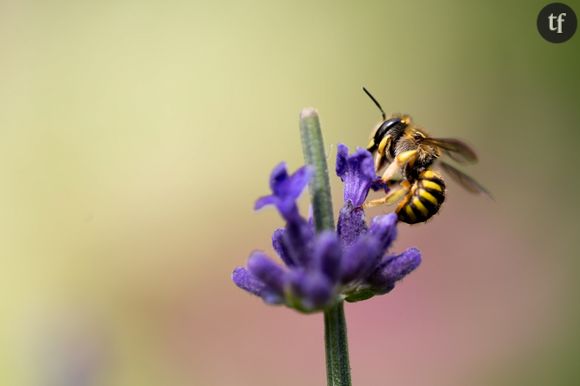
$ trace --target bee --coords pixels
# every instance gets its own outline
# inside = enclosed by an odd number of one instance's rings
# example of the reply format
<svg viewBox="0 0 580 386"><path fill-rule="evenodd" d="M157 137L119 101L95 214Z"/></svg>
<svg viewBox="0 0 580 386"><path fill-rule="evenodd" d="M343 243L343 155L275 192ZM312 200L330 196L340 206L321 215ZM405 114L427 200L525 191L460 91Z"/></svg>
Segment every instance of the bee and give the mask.
<svg viewBox="0 0 580 386"><path fill-rule="evenodd" d="M490 194L482 185L450 164L439 158L445 156L458 163L469 164L477 162L477 156L473 149L459 139L430 137L425 130L415 126L410 116L405 114L395 114L387 118L386 114L379 103L364 86L364 91L379 109L382 114L382 121L375 129L367 148L374 156L374 163L377 174L385 167L381 178L382 182L391 188L385 197L365 202L364 207L371 207L399 202L395 210L399 220L409 224L425 222L437 213L445 200L446 186L442 175L434 170L433 166L438 166L469 192Z"/></svg>

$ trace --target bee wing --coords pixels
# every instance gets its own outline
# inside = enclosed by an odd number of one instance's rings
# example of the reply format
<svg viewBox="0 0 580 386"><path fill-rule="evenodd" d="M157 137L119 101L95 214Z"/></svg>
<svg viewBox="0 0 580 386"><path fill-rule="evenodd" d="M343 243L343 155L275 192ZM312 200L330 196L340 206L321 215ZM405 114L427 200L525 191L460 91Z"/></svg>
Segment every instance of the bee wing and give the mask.
<svg viewBox="0 0 580 386"><path fill-rule="evenodd" d="M423 143L426 143L442 149L446 155L453 160L459 163L473 163L477 162L477 156L474 150L468 145L461 141L457 139L449 138L435 138L427 137L422 140Z"/></svg>
<svg viewBox="0 0 580 386"><path fill-rule="evenodd" d="M474 179L451 165L443 161L439 161L438 163L441 167L443 171L464 188L468 191L472 193L483 193L493 200L492 196L487 189L480 184Z"/></svg>

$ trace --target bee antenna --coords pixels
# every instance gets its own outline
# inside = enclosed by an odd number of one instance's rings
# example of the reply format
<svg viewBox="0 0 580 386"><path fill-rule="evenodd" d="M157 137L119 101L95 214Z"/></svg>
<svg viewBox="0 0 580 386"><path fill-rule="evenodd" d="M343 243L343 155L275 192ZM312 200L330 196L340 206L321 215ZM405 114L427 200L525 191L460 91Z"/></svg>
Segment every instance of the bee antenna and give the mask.
<svg viewBox="0 0 580 386"><path fill-rule="evenodd" d="M369 91L363 86L363 90L380 110L382 114L382 119L385 120L386 120L386 115L384 111L379 103Z"/></svg>

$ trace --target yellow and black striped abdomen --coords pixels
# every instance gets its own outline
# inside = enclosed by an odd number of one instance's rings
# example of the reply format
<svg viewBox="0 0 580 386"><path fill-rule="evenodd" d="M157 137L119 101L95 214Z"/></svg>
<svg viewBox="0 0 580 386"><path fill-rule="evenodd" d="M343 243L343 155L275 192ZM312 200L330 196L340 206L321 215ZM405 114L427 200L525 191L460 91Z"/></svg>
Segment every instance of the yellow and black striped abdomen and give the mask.
<svg viewBox="0 0 580 386"><path fill-rule="evenodd" d="M409 191L398 205L396 212L400 221L410 224L414 224L426 221L438 212L445 199L445 184L441 176L437 173L431 170L426 170L420 174L418 179L412 185Z"/></svg>

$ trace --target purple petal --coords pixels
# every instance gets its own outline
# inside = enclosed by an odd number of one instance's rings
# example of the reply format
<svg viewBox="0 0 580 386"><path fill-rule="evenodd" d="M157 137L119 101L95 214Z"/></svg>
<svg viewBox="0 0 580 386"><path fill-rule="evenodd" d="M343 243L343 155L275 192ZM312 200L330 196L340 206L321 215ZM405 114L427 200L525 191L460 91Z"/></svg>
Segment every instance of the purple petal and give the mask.
<svg viewBox="0 0 580 386"><path fill-rule="evenodd" d="M278 193L281 189L281 188L289 178L287 171L286 162L282 162L275 166L271 173L270 178L270 189L275 195L279 195Z"/></svg>
<svg viewBox="0 0 580 386"><path fill-rule="evenodd" d="M271 195L267 196L264 196L257 199L255 203L254 208L255 210L259 210L268 205L275 205L278 201L276 197Z"/></svg>
<svg viewBox="0 0 580 386"><path fill-rule="evenodd" d="M292 262L292 265L297 265L305 267L311 265L313 243L315 234L314 229L307 221L300 217L297 217L287 222L284 234L282 236L281 240L284 250L286 251L287 259Z"/></svg>
<svg viewBox="0 0 580 386"><path fill-rule="evenodd" d="M308 166L303 166L295 171L289 179L288 183L282 185L284 190L281 190L285 195L290 196L296 199L300 196L304 189L308 184L313 174L313 169Z"/></svg>
<svg viewBox="0 0 580 386"><path fill-rule="evenodd" d="M415 248L409 248L406 251L399 255L387 257L384 258L384 262L380 264L379 268L369 277L367 281L372 287L375 292L379 294L383 294L391 291L394 287L396 282L402 279L420 265L421 261L421 255L419 250Z"/></svg>
<svg viewBox="0 0 580 386"><path fill-rule="evenodd" d="M290 288L293 296L298 303L298 308L310 311L323 308L328 305L334 295L332 283L324 275L319 272L309 272L302 270L293 270L290 275Z"/></svg>
<svg viewBox="0 0 580 386"><path fill-rule="evenodd" d="M248 270L251 274L264 284L266 288L271 290L278 295L283 295L286 279L286 275L285 271L262 252L258 251L254 251L250 257L247 264Z"/></svg>
<svg viewBox="0 0 580 386"><path fill-rule="evenodd" d="M315 243L313 260L320 272L322 272L332 283L336 283L338 280L341 267L342 247L336 233L331 231L327 231L318 235Z"/></svg>
<svg viewBox="0 0 580 386"><path fill-rule="evenodd" d="M336 173L344 183L344 203L351 201L355 207L361 206L365 200L371 185L376 177L373 161L371 153L364 149L358 148L352 155L348 156L348 147L343 144L339 144L338 147L336 165Z"/></svg>
<svg viewBox="0 0 580 386"><path fill-rule="evenodd" d="M295 265L295 262L291 259L290 254L287 247L283 240L285 232L286 232L284 228L279 228L274 231L272 238L272 245L279 257L283 260L286 265L290 267Z"/></svg>
<svg viewBox="0 0 580 386"><path fill-rule="evenodd" d="M348 166L348 152L349 150L347 146L343 144L339 144L337 148L337 152L336 165L335 170L337 175L342 178L342 176L346 174Z"/></svg>
<svg viewBox="0 0 580 386"><path fill-rule="evenodd" d="M339 214L337 229L338 234L343 243L347 246L351 245L361 234L367 232L367 227L365 219L365 214L362 208L353 206L352 202L347 201Z"/></svg>
<svg viewBox="0 0 580 386"><path fill-rule="evenodd" d="M411 272L419 266L421 262L421 255L419 250L415 248L408 248L405 252L390 259L384 268L383 274L390 279L396 282L402 279Z"/></svg>
<svg viewBox="0 0 580 386"><path fill-rule="evenodd" d="M390 214L379 216L374 217L371 223L368 233L380 241L380 244L383 251L387 250L397 236L397 215L394 213L390 213Z"/></svg>
<svg viewBox="0 0 580 386"><path fill-rule="evenodd" d="M256 211L267 205L275 205L278 210L284 219L290 221L299 217L298 206L297 208L296 201L308 183L312 175L312 169L306 166L299 168L293 175L288 175L285 163L280 163L272 171L270 179L270 187L272 191L271 195L260 197L255 204Z"/></svg>
<svg viewBox="0 0 580 386"><path fill-rule="evenodd" d="M264 284L252 275L246 268L242 267L237 267L232 274L232 280L238 287L260 297L264 289Z"/></svg>
<svg viewBox="0 0 580 386"><path fill-rule="evenodd" d="M295 171L292 175L288 175L285 163L283 161L273 169L270 179L270 187L273 193L273 195L283 200L296 200L300 195L308 183L312 174L312 169L306 166L304 166Z"/></svg>
<svg viewBox="0 0 580 386"><path fill-rule="evenodd" d="M365 235L356 240L347 250L344 255L342 263L341 281L344 283L363 280L376 268L383 251L379 240Z"/></svg>
<svg viewBox="0 0 580 386"><path fill-rule="evenodd" d="M254 210L259 210L266 206L270 205L274 205L282 217L287 221L292 221L293 219L300 218L299 210L294 199L282 199L278 197L273 195L263 196L257 199L254 205Z"/></svg>

